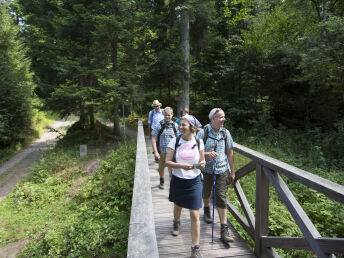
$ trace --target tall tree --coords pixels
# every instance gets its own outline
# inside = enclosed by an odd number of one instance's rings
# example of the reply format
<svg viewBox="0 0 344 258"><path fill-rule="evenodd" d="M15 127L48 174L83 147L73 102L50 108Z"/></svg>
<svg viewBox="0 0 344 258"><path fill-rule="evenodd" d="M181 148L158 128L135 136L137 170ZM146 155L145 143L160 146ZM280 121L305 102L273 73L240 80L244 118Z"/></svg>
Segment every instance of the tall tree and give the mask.
<svg viewBox="0 0 344 258"><path fill-rule="evenodd" d="M0 4L0 146L6 146L24 139L31 133L31 99L34 86L30 69L30 62L26 55L27 50L24 46L22 41L19 36L19 25L16 25L7 7L7 3L2 1Z"/></svg>
<svg viewBox="0 0 344 258"><path fill-rule="evenodd" d="M181 50L183 57L183 68L182 81L180 87L179 94L178 111L178 115L184 107L189 108L190 100L189 101L190 83L190 21L189 6L187 5L187 1L183 4L185 5L181 6L180 19L180 40Z"/></svg>

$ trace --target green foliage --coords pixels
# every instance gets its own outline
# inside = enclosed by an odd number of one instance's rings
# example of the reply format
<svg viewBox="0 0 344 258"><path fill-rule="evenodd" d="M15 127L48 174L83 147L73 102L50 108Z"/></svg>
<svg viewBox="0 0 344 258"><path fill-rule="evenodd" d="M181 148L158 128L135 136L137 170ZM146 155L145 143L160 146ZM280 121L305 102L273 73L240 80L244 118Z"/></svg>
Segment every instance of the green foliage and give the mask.
<svg viewBox="0 0 344 258"><path fill-rule="evenodd" d="M33 168L33 174L27 181L17 186L0 204L0 244L4 245L22 238L28 238L29 242L25 250L21 253L19 257L93 257L106 256L111 253L121 257L126 254L132 193L135 159L136 144L132 143L126 147L122 146L115 151L111 151L98 170L91 176L87 175L83 167L86 160L78 158L78 152L73 148L62 145L46 154Z"/></svg>
<svg viewBox="0 0 344 258"><path fill-rule="evenodd" d="M232 130L233 138L238 142L255 150L305 170L342 185L344 185L343 164L339 160L334 159L335 155L327 155L323 150L330 139L325 139L323 133L313 131L308 134L287 130L283 127L277 130L265 125L265 129L257 127L251 130L237 129ZM343 222L344 214L341 203L334 201L319 193L282 176L288 186L317 229L323 237L344 237L344 232ZM276 236L303 236L298 228L290 214L272 186L270 186L269 221L269 235ZM253 211L255 206L255 173L253 172L239 180ZM312 253L293 250L286 250L278 249L279 254L284 257L312 257ZM249 159L239 154L235 154L235 166L237 169L248 163ZM253 246L253 240L242 229L231 215L231 221L236 227L242 236ZM234 198L235 194L233 189L229 190L229 199L241 210L240 205ZM337 139L341 140L340 136L342 128L340 126L338 132L333 132ZM333 133L326 134L327 138Z"/></svg>
<svg viewBox="0 0 344 258"><path fill-rule="evenodd" d="M0 90L0 147L7 147L13 144L24 141L26 135L31 134L31 96L34 86L30 69L30 62L26 55L27 50L23 45L23 41L18 37L19 33L19 26L15 24L14 20L7 8L7 2L1 1L0 6Z"/></svg>
<svg viewBox="0 0 344 258"><path fill-rule="evenodd" d="M0 165L6 161L14 155L26 147L35 139L40 137L44 132L44 130L50 126L58 119L57 115L48 111L44 111L40 110L40 105L37 106L37 99L33 99L32 118L32 123L31 127L33 130L27 135L25 135L25 139L20 142L12 142L10 146L6 147L0 149Z"/></svg>

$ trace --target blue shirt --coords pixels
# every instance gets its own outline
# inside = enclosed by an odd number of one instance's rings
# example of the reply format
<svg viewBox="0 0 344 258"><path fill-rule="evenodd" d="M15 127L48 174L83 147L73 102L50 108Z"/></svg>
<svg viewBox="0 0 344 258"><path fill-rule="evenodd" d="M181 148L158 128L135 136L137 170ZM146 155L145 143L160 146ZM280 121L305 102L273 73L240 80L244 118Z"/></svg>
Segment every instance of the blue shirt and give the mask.
<svg viewBox="0 0 344 258"><path fill-rule="evenodd" d="M166 153L167 151L167 147L169 143L172 138L176 137L176 135L174 133L173 126L175 127L177 132L178 132L178 126L176 123L172 122L168 124L167 123L164 130L160 136L159 142L160 152L161 153ZM152 135L157 137L161 128L161 124L160 122L153 128ZM165 123L165 119L162 123L164 124Z"/></svg>
<svg viewBox="0 0 344 258"><path fill-rule="evenodd" d="M226 150L226 144L227 146L227 150L233 149L233 141L230 132L226 129L222 127L216 134L215 130L208 124L208 137L206 142L204 152L210 152L214 151L218 153L216 160L216 169L215 173L218 174L224 173L226 170L230 170L228 163L227 156L225 152ZM206 158L206 167L201 171L213 174L214 170L214 160L211 158ZM197 137L199 139L204 139L204 129L198 132ZM226 134L226 143L223 137L223 132L227 133Z"/></svg>
<svg viewBox="0 0 344 258"><path fill-rule="evenodd" d="M151 124L151 129L155 129L154 128L160 121L164 119L163 111L161 108L159 112L155 112L157 111L154 109L150 111L148 117L148 123ZM152 113L153 111L153 115Z"/></svg>

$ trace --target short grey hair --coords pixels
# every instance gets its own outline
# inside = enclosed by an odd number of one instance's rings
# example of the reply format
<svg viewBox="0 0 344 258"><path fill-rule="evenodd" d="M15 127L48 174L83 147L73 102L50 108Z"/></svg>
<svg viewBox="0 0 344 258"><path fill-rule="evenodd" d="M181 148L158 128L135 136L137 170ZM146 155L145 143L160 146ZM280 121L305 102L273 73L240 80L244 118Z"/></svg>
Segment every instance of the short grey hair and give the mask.
<svg viewBox="0 0 344 258"><path fill-rule="evenodd" d="M210 111L209 115L209 119L212 120L212 119L218 112L223 111L221 108L214 108Z"/></svg>

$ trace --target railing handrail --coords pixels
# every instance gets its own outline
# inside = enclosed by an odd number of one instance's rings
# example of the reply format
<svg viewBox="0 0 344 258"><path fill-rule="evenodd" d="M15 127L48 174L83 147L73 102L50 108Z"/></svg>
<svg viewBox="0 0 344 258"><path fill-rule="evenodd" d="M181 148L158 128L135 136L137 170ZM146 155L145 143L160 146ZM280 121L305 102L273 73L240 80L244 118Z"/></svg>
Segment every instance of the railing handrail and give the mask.
<svg viewBox="0 0 344 258"><path fill-rule="evenodd" d="M243 216L234 205L227 200L227 208L243 228L251 237L255 243L255 254L259 257L263 256L274 257L280 257L272 248L311 250L319 257L335 257L330 253L344 253L344 238L326 238L322 237L292 193L283 179L279 174L283 174L290 179L296 181L325 195L334 200L344 203L344 186L333 182L260 153L234 142L234 151L235 151L253 160L236 171L236 179L233 185L234 189L244 213ZM269 236L268 232L269 216L269 186L272 185L298 226L304 237L277 237ZM254 214L241 186L239 180L256 169L256 187L255 214Z"/></svg>
<svg viewBox="0 0 344 258"><path fill-rule="evenodd" d="M130 221L128 243L127 257L133 258L136 257L159 257L156 237L154 220L153 215L152 199L147 152L146 145L142 122L140 118L138 121L137 146L134 185Z"/></svg>
<svg viewBox="0 0 344 258"><path fill-rule="evenodd" d="M234 143L234 150L243 155L251 159L257 163L269 168L272 170L277 171L281 173L289 178L293 180L301 183L337 201L344 203L344 186L341 185L311 173L288 164L263 154L248 148L237 143Z"/></svg>

